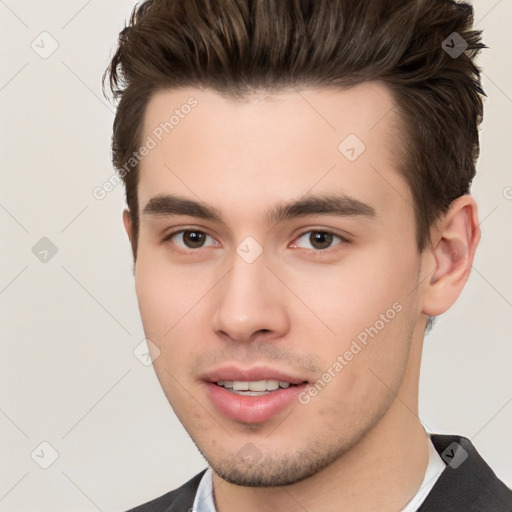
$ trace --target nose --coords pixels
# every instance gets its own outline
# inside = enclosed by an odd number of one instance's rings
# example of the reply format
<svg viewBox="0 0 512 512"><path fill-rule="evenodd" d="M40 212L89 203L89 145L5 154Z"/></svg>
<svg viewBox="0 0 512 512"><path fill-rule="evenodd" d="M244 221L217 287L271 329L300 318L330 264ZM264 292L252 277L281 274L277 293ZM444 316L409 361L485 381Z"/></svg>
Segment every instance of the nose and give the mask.
<svg viewBox="0 0 512 512"><path fill-rule="evenodd" d="M217 335L227 339L239 342L247 342L263 338L267 340L278 338L284 335L289 328L289 317L287 313L286 297L279 282L271 271L266 267L266 260L262 254L255 262L248 263L236 254L231 270L216 288L216 296L215 309L212 319L212 328Z"/></svg>

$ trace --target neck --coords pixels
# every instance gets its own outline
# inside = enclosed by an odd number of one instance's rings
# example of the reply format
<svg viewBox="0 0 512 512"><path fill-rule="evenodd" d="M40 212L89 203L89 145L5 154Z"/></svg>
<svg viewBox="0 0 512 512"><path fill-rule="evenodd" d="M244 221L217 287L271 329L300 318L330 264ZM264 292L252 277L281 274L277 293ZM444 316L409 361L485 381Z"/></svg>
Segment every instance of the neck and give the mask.
<svg viewBox="0 0 512 512"><path fill-rule="evenodd" d="M336 509L343 510L383 511L398 512L413 498L422 483L428 462L428 437L418 417L417 397L418 393L419 361L412 352L408 367L399 391L388 411L374 427L351 449L330 465L310 478L292 485L272 488L255 488L232 485L213 473L214 498L218 512L229 512L241 510L248 512L279 510L289 512L302 511L315 512L329 510L336 504ZM421 343L416 347L410 351L421 350Z"/></svg>

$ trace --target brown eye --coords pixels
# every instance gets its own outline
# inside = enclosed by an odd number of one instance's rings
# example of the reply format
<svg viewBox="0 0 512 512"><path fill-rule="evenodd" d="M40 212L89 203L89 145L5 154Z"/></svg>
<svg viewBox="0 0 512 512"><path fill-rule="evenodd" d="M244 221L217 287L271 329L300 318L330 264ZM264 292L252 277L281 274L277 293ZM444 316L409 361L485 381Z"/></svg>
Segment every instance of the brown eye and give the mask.
<svg viewBox="0 0 512 512"><path fill-rule="evenodd" d="M218 243L209 235L204 232L197 230L180 230L169 235L165 240L171 242L178 247L185 250L193 249L197 249L209 246L218 246Z"/></svg>
<svg viewBox="0 0 512 512"><path fill-rule="evenodd" d="M201 247L204 243L206 237L205 233L197 231L183 231L182 237L184 244L189 248L196 248Z"/></svg>
<svg viewBox="0 0 512 512"><path fill-rule="evenodd" d="M326 232L314 231L310 233L309 240L312 246L316 249L325 249L329 247L332 243L333 239L333 235Z"/></svg>
<svg viewBox="0 0 512 512"><path fill-rule="evenodd" d="M317 230L310 230L298 237L294 247L298 247L320 251L324 251L341 243L347 241L341 236L327 231Z"/></svg>

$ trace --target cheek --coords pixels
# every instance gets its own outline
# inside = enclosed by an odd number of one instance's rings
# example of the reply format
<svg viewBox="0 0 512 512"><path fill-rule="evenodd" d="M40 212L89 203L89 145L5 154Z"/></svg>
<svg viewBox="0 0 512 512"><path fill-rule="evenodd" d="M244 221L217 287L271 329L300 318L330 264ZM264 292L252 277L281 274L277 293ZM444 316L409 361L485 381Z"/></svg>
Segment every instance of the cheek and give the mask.
<svg viewBox="0 0 512 512"><path fill-rule="evenodd" d="M159 261L159 255L145 254L143 250L139 253L135 275L135 284L140 313L146 337L158 348L158 355L153 361L154 370L166 397L178 416L192 414L193 408L190 403L190 398L184 389L185 377L184 373L190 365L191 349L194 345L195 332L189 328L198 309L193 307L198 301L197 294L190 291L195 289L186 276L170 269L168 265Z"/></svg>
<svg viewBox="0 0 512 512"><path fill-rule="evenodd" d="M183 364L185 355L183 352L187 346L186 340L180 338L179 332L182 325L187 318L187 311L192 312L190 304L194 297L188 297L184 290L188 290L190 286L186 287L181 276L177 272L171 273L165 265L159 264L158 257L153 257L141 250L138 257L135 274L135 285L139 308L146 338L152 341L159 350L158 357L153 361L153 365L159 379L166 392L173 384L171 376L176 374L176 368Z"/></svg>
<svg viewBox="0 0 512 512"><path fill-rule="evenodd" d="M161 338L165 336L171 336L176 326L189 314L195 314L195 307L205 294L207 287L204 277L195 272L184 270L171 265L167 259L164 251L147 249L141 243L135 273L135 287L141 315L144 326L155 338Z"/></svg>
<svg viewBox="0 0 512 512"><path fill-rule="evenodd" d="M354 338L376 323L379 331L387 331L390 324L396 324L395 318L401 316L397 310L404 310L411 301L418 265L413 253L398 255L386 244L365 249L359 249L349 253L337 265L317 265L306 268L296 268L288 274L287 279L292 285L297 295L302 301L324 324L325 341L332 340L341 349L340 343ZM320 322L314 324L320 329ZM308 318L315 320L310 314Z"/></svg>
<svg viewBox="0 0 512 512"><path fill-rule="evenodd" d="M311 421L332 432L332 439L336 439L341 433L346 436L346 441L350 443L352 434L370 427L390 406L403 381L408 362L411 319L410 311L403 307L380 331L371 329L372 325L360 331L365 336L353 337L338 336L336 340L323 348L323 357L324 371L316 382L320 390L305 408L305 421ZM326 382L324 386L320 381Z"/></svg>
<svg viewBox="0 0 512 512"><path fill-rule="evenodd" d="M386 250L378 251L374 250L372 254L361 252L350 261L346 261L334 271L326 268L303 281L301 288L305 302L329 328L323 330L324 334L315 345L314 349L321 359L325 375L334 382L326 385L330 390L325 393L325 415L329 414L330 407L356 408L369 401L384 399L389 393L385 384L392 386L398 385L407 364L410 336L417 317L417 296L411 292L416 281L417 263L413 255L398 262L396 256Z"/></svg>
<svg viewBox="0 0 512 512"><path fill-rule="evenodd" d="M215 284L215 276L205 271L200 272L193 266L178 268L170 264L165 255L158 251L147 249L141 245L135 272L135 285L139 308L145 334L159 349L159 355L153 362L154 368L166 394L179 393L180 385L173 377L178 377L181 383L186 377L186 373L197 356L203 348L207 333L209 316L206 310L208 306L208 292Z"/></svg>

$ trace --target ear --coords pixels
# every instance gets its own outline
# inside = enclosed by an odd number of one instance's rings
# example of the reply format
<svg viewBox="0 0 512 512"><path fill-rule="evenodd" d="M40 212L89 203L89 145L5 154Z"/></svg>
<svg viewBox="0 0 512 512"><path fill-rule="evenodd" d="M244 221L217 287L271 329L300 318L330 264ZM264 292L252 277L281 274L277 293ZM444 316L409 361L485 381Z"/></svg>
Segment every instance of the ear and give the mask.
<svg viewBox="0 0 512 512"><path fill-rule="evenodd" d="M123 214L123 221L125 229L126 232L130 241L131 244L132 242L132 223L131 214L129 210L128 209L124 209Z"/></svg>
<svg viewBox="0 0 512 512"><path fill-rule="evenodd" d="M477 205L473 197L469 195L464 195L453 201L449 209L434 229L431 248L425 251L426 260L428 265L435 266L435 270L423 294L422 311L427 315L436 316L445 312L455 303L467 281L470 274L475 253L481 234L478 220Z"/></svg>

